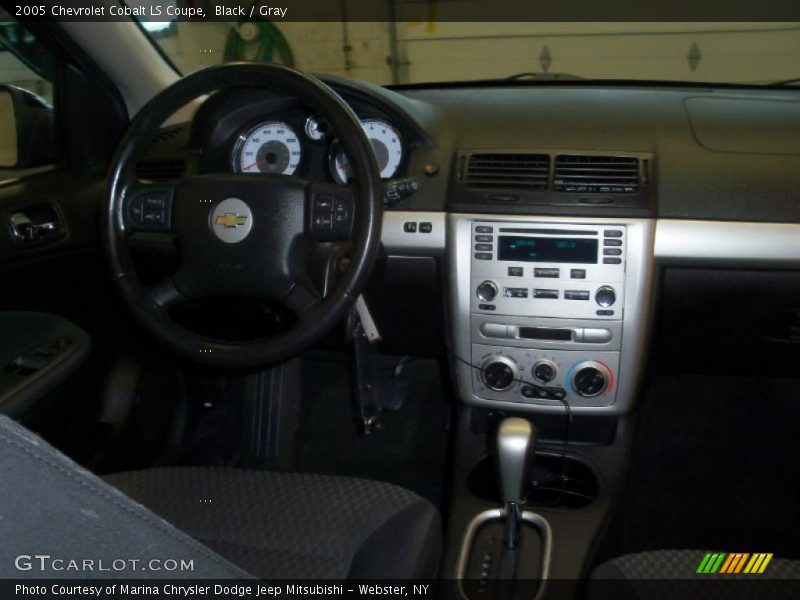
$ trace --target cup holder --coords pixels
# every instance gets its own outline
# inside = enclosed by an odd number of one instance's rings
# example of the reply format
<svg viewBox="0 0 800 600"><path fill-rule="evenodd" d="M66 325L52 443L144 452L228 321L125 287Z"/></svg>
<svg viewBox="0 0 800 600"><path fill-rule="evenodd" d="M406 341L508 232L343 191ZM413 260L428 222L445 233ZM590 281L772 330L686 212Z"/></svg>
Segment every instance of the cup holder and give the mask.
<svg viewBox="0 0 800 600"><path fill-rule="evenodd" d="M569 509L580 509L592 503L598 495L599 485L597 477L592 469L585 463L572 457L554 453L537 452L525 500L527 506L547 507ZM501 503L495 456L486 454L469 474L468 487L471 493L479 499L494 503Z"/></svg>

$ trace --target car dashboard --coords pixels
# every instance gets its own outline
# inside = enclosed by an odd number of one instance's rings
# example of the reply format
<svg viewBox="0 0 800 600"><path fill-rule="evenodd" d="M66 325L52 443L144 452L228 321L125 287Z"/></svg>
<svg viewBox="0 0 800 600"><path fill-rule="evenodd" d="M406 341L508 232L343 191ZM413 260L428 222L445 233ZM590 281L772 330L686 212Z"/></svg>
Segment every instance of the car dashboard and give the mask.
<svg viewBox="0 0 800 600"><path fill-rule="evenodd" d="M388 189L395 182L414 182L393 198L386 197L382 239L386 256L435 260L441 264L448 341L460 400L477 407L547 413L624 414L633 409L644 366L662 266L790 269L800 265L800 195L796 176L800 162L800 138L791 127L779 130L769 116L778 111L784 124L789 110L800 123L800 104L792 91L561 84L392 89L341 79L327 79L363 122ZM347 159L338 151L336 138L315 111L280 93L227 89L212 96L199 108L191 124L164 130L140 168L146 173L172 163L184 173L258 172L290 175L347 185ZM733 118L748 135L736 135L723 125Z"/></svg>

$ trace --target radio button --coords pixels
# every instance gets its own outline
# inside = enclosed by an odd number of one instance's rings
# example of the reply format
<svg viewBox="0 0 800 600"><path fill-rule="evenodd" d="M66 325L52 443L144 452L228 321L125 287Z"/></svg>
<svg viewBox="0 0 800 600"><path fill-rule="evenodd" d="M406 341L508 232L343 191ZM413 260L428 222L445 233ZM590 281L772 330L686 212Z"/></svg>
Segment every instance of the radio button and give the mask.
<svg viewBox="0 0 800 600"><path fill-rule="evenodd" d="M493 245L491 244L482 244L480 243L475 245L475 250L480 251L492 251L493 249Z"/></svg>
<svg viewBox="0 0 800 600"><path fill-rule="evenodd" d="M582 290L565 290L564 294L564 298L568 300L589 300L590 296L590 292Z"/></svg>
<svg viewBox="0 0 800 600"><path fill-rule="evenodd" d="M574 279L585 279L586 277L586 270L584 269L571 269L570 274L571 278Z"/></svg>
<svg viewBox="0 0 800 600"><path fill-rule="evenodd" d="M493 227L489 226L476 226L475 228L475 232L478 233L493 233Z"/></svg>
<svg viewBox="0 0 800 600"><path fill-rule="evenodd" d="M621 264L622 260L621 258L616 258L604 257L603 259L603 263L606 264Z"/></svg>
<svg viewBox="0 0 800 600"><path fill-rule="evenodd" d="M478 299L484 302L488 302L493 300L498 294L498 289L495 283L487 280L478 285L476 291L476 295Z"/></svg>
<svg viewBox="0 0 800 600"><path fill-rule="evenodd" d="M513 288L505 287L503 291L504 297L515 298L528 298L528 288Z"/></svg>
<svg viewBox="0 0 800 600"><path fill-rule="evenodd" d="M597 310L596 313L599 316L612 316L614 315L614 311L612 310Z"/></svg>
<svg viewBox="0 0 800 600"><path fill-rule="evenodd" d="M524 273L524 271L523 267L508 267L508 268L507 272L508 276L517 277L522 277Z"/></svg>
<svg viewBox="0 0 800 600"><path fill-rule="evenodd" d="M487 304L479 304L478 307L480 310L489 311L493 311L497 310L495 305Z"/></svg>
<svg viewBox="0 0 800 600"><path fill-rule="evenodd" d="M534 268L534 276L544 278L560 278L560 269L556 268Z"/></svg>
<svg viewBox="0 0 800 600"><path fill-rule="evenodd" d="M475 259L482 260L492 260L493 256L492 253L485 253L479 252L474 254Z"/></svg>
<svg viewBox="0 0 800 600"><path fill-rule="evenodd" d="M559 295L558 290L552 289L533 289L533 298L552 299L558 299Z"/></svg>
<svg viewBox="0 0 800 600"><path fill-rule="evenodd" d="M608 308L614 304L616 300L616 292L611 286L602 286L595 291L595 300L597 304L604 308Z"/></svg>
<svg viewBox="0 0 800 600"><path fill-rule="evenodd" d="M605 248L602 253L606 256L618 256L622 254L622 249L620 248Z"/></svg>
<svg viewBox="0 0 800 600"><path fill-rule="evenodd" d="M509 326L507 325L490 323L483 323L480 327L480 332L484 337L495 338L506 338L511 337L509 334Z"/></svg>
<svg viewBox="0 0 800 600"><path fill-rule="evenodd" d="M609 329L593 328L584 328L582 334L581 341L584 343L606 343L610 341L612 337L612 333Z"/></svg>
<svg viewBox="0 0 800 600"><path fill-rule="evenodd" d="M617 247L622 246L622 240L620 239L605 239L603 243L604 246L609 247Z"/></svg>
<svg viewBox="0 0 800 600"><path fill-rule="evenodd" d="M478 242L493 242L493 236L491 235L476 235L475 237L475 241Z"/></svg>
<svg viewBox="0 0 800 600"><path fill-rule="evenodd" d="M621 238L622 236L622 231L620 230L605 230L604 233L604 237L609 238Z"/></svg>

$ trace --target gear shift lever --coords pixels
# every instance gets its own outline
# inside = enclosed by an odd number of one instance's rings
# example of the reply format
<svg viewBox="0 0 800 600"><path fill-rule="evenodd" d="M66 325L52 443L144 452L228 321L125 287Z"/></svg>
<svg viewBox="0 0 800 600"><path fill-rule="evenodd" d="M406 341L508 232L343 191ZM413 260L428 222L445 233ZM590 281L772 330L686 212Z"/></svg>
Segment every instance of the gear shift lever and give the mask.
<svg viewBox="0 0 800 600"><path fill-rule="evenodd" d="M497 432L497 455L501 492L506 511L506 534L504 542L507 548L512 549L517 548L519 535L520 506L523 502L525 489L532 469L537 439L536 429L528 420L520 418L506 418L501 422Z"/></svg>

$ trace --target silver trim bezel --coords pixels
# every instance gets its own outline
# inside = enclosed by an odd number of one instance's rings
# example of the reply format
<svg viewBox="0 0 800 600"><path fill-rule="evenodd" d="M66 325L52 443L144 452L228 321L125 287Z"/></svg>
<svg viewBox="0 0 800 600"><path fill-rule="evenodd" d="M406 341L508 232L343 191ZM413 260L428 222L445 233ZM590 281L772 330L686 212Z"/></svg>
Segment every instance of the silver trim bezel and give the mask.
<svg viewBox="0 0 800 600"><path fill-rule="evenodd" d="M464 600L473 600L467 596L462 583L465 575L472 545L475 536L480 526L490 521L505 518L506 512L505 508L489 509L478 514L471 520L466 529L460 548L456 567L455 576L459 593ZM552 530L547 520L537 513L529 511L521 511L521 519L539 529L541 533L543 541L541 573L541 584L533 600L538 600L544 594L549 576L550 565L552 552Z"/></svg>

